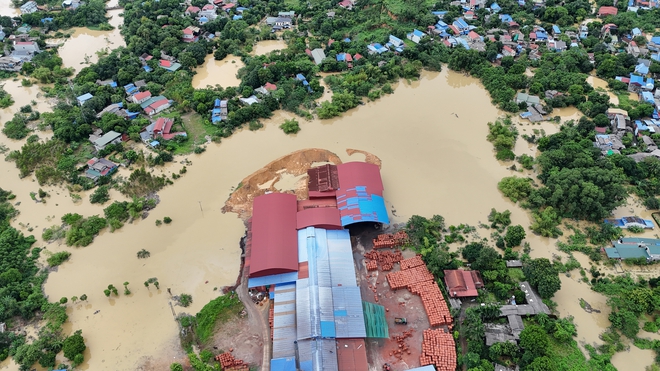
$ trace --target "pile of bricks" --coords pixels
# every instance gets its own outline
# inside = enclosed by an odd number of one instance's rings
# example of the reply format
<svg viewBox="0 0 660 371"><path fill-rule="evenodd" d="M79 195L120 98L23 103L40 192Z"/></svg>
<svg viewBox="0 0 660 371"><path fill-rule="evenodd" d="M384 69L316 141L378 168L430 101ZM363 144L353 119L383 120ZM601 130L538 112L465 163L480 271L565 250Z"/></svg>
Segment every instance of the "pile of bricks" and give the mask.
<svg viewBox="0 0 660 371"><path fill-rule="evenodd" d="M403 245L409 241L408 236L405 231L400 231L393 234L384 234L378 235L376 239L373 240L373 249L389 248L398 247Z"/></svg>
<svg viewBox="0 0 660 371"><path fill-rule="evenodd" d="M416 264L409 258L410 262L401 262L402 271L387 273L386 278L391 289L396 290L402 288L406 288L412 293L420 296L421 298L431 326L437 326L446 325L451 329L453 325L453 321L447 305L441 292L434 278L425 265L413 266ZM404 266L409 268L404 269Z"/></svg>
<svg viewBox="0 0 660 371"><path fill-rule="evenodd" d="M273 335L274 319L274 306L272 302L269 309L269 323L271 336L271 340L273 339Z"/></svg>
<svg viewBox="0 0 660 371"><path fill-rule="evenodd" d="M234 358L232 354L228 352L215 356L216 361L219 361L223 370L228 371L248 371L249 367L244 361Z"/></svg>
<svg viewBox="0 0 660 371"><path fill-rule="evenodd" d="M436 326L447 325L451 330L453 321L447 305L437 283L433 281L427 281L425 282L417 283L409 287L410 292L420 296L421 298L431 326Z"/></svg>
<svg viewBox="0 0 660 371"><path fill-rule="evenodd" d="M411 355L411 352L406 342L406 338L412 337L413 329L405 331L401 335L397 335L393 336L393 340L396 340L397 348L389 353L389 355L397 358L401 360L405 354Z"/></svg>
<svg viewBox="0 0 660 371"><path fill-rule="evenodd" d="M391 288L395 290L402 288L408 288L417 283L429 281L433 281L434 279L433 275L429 272L426 266L420 266L394 272L386 274L386 278Z"/></svg>
<svg viewBox="0 0 660 371"><path fill-rule="evenodd" d="M367 271L374 271L378 269L378 265L376 260L368 260L366 263L366 267Z"/></svg>
<svg viewBox="0 0 660 371"><path fill-rule="evenodd" d="M412 258L402 260L400 263L401 270L404 270L416 267L425 265L425 264L420 255L418 255Z"/></svg>
<svg viewBox="0 0 660 371"><path fill-rule="evenodd" d="M428 329L423 332L422 354L420 357L420 362L422 366L430 365L434 365L437 371L454 371L456 368L456 351L452 335L441 329L434 330Z"/></svg>
<svg viewBox="0 0 660 371"><path fill-rule="evenodd" d="M383 271L390 271L393 267L394 263L400 262L403 258L401 251L398 250L393 252L391 251L372 251L365 252L364 257L370 260L378 263ZM369 260L367 263L367 268L369 271Z"/></svg>

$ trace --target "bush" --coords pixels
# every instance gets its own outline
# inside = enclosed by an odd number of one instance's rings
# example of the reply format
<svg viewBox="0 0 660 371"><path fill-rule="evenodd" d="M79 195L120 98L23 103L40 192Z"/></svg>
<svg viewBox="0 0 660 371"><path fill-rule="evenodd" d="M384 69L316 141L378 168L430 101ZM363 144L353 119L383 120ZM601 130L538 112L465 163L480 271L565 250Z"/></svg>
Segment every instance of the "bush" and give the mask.
<svg viewBox="0 0 660 371"><path fill-rule="evenodd" d="M658 198L654 197L649 197L644 200L644 205L645 205L647 209L655 210L660 209L660 201Z"/></svg>
<svg viewBox="0 0 660 371"><path fill-rule="evenodd" d="M203 362L209 362L214 356L214 355L211 351L207 350L202 350L200 353L200 357Z"/></svg>
<svg viewBox="0 0 660 371"><path fill-rule="evenodd" d="M170 366L170 371L184 371L184 369L182 365L178 363L172 363Z"/></svg>
<svg viewBox="0 0 660 371"><path fill-rule="evenodd" d="M47 260L48 263L52 268L61 264L65 261L69 259L71 253L66 251L62 251L54 254L50 256Z"/></svg>
<svg viewBox="0 0 660 371"><path fill-rule="evenodd" d="M103 204L108 201L109 201L110 198L108 190L108 186L99 186L90 196L90 203L94 204L96 203Z"/></svg>
<svg viewBox="0 0 660 371"><path fill-rule="evenodd" d="M509 198L514 202L525 199L529 196L532 191L531 180L527 178L521 178L513 176L503 178L498 184L498 188L505 196Z"/></svg>
<svg viewBox="0 0 660 371"><path fill-rule="evenodd" d="M289 119L291 120L285 120L285 122L279 126L286 134L295 134L301 130L298 121L294 119Z"/></svg>
<svg viewBox="0 0 660 371"><path fill-rule="evenodd" d="M82 330L77 330L74 334L68 337L63 341L62 346L63 353L66 358L72 361L77 362L76 357L82 355L86 348L82 334Z"/></svg>
<svg viewBox="0 0 660 371"><path fill-rule="evenodd" d="M188 294L181 294L179 297L178 301L180 305L184 307L188 307L192 302L192 296Z"/></svg>
<svg viewBox="0 0 660 371"><path fill-rule="evenodd" d="M163 218L163 222L166 224L170 224L172 221L172 219L171 218L166 216L166 217Z"/></svg>

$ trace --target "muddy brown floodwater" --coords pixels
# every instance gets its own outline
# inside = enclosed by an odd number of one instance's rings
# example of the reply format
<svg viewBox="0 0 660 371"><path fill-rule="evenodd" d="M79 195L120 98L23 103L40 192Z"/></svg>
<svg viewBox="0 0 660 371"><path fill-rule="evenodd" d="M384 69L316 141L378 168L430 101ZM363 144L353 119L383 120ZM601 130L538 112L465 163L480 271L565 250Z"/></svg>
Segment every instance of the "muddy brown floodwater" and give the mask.
<svg viewBox="0 0 660 371"><path fill-rule="evenodd" d="M7 16L11 17L20 16L20 12L18 8L14 7L14 6L11 0L0 0L0 16Z"/></svg>
<svg viewBox="0 0 660 371"><path fill-rule="evenodd" d="M63 60L64 67L70 67L79 72L88 63L95 63L98 59L97 52L101 52L107 50L108 52L121 46L125 46L125 43L120 33L119 27L123 24L122 9L107 11L107 16L111 17L108 23L115 27L112 31L97 31L86 28L78 27L73 28L74 32L72 34L60 48L58 54ZM112 0L107 3L107 6L114 6L118 4L118 0Z"/></svg>
<svg viewBox="0 0 660 371"><path fill-rule="evenodd" d="M214 59L213 54L210 54L206 56L204 64L196 68L196 74L193 78L192 85L195 89L200 89L212 86L219 85L224 88L231 86L237 87L242 82L236 76L239 69L243 67L244 65L240 58L232 55L227 56L225 59L218 61Z"/></svg>
<svg viewBox="0 0 660 371"><path fill-rule="evenodd" d="M276 50L282 50L287 48L287 43L283 40L279 39L277 40L266 40L257 42L251 54L256 55L264 55Z"/></svg>
<svg viewBox="0 0 660 371"><path fill-rule="evenodd" d="M241 180L279 158L303 149L316 148L329 151L343 161L365 161L365 153L348 154L347 149L361 150L380 158L387 206L392 212L392 223L404 222L412 215L443 215L449 224L486 222L491 208L512 210L512 223L529 227L529 215L499 193L496 185L502 177L517 174L495 159L491 144L486 141L487 125L501 114L490 102L490 98L478 80L448 71L437 73L424 72L420 81L397 84L395 93L359 107L334 120L301 122L301 131L295 136L285 135L278 126L291 114L278 111L259 131L242 130L218 145L210 144L204 154L188 157L193 163L182 178L159 193L161 202L148 218L113 233L105 232L86 248L71 248L54 244L48 246L49 251L72 250L72 258L49 276L44 289L51 300L85 294L90 297L87 303L69 306L70 330L82 329L89 351L83 370L110 370L159 369L182 356L177 346L178 329L173 315L167 288L174 294L190 293L194 301L189 308L173 307L175 312L195 313L219 292L216 288L235 283L240 263L239 239L244 233L244 225L236 213L221 213L225 202ZM39 223L39 232L46 224L45 217L79 209L85 214L100 213L100 208L84 203L78 207L65 197L37 206L25 204L27 187L37 188L29 179L17 182L13 163L0 161L1 187L10 189L20 196L21 220ZM594 341L607 324L602 315L584 313L578 304L580 296L599 308L605 301L573 278L562 277L562 290L557 295L561 315L575 315L578 326L578 338L588 342ZM295 190L301 182L300 174L275 170L261 181L263 187ZM553 257L556 241L535 236L528 232L533 257ZM120 287L124 281L130 282L131 295L107 299L102 291L109 283ZM158 277L162 290L147 289L141 283L151 277ZM156 227L154 221L170 215L173 224ZM151 252L151 258L138 260L135 253L143 248ZM183 165L170 163L166 170L176 171ZM332 156L311 161L332 161Z"/></svg>

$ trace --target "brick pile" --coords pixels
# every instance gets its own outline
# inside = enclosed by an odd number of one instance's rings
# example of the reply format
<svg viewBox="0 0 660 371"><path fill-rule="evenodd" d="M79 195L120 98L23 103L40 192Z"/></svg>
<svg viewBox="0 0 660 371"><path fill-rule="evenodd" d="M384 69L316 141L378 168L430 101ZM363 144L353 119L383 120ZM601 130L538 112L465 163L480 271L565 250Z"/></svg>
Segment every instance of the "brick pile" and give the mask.
<svg viewBox="0 0 660 371"><path fill-rule="evenodd" d="M389 248L398 247L403 245L409 241L408 236L405 231L400 231L393 234L384 234L378 235L376 239L373 240L373 249Z"/></svg>
<svg viewBox="0 0 660 371"><path fill-rule="evenodd" d="M452 318L446 303L438 285L435 281L427 281L414 284L409 287L410 292L420 296L421 298L431 326L437 326L446 325L450 328L452 328Z"/></svg>
<svg viewBox="0 0 660 371"><path fill-rule="evenodd" d="M406 342L406 338L412 337L413 329L405 331L400 335L396 335L392 337L395 341L397 345L397 348L389 353L389 355L395 357L400 360L401 360L405 354L411 355L411 351L408 346Z"/></svg>
<svg viewBox="0 0 660 371"><path fill-rule="evenodd" d="M271 301L271 304L269 310L269 322L271 337L271 341L273 338L274 319L274 305Z"/></svg>
<svg viewBox="0 0 660 371"><path fill-rule="evenodd" d="M389 273L386 276L388 283L393 290L396 290L402 288L408 288L417 283L429 281L434 281L434 277L424 265L416 267Z"/></svg>
<svg viewBox="0 0 660 371"><path fill-rule="evenodd" d="M393 252L391 251L372 251L365 252L364 257L370 260L378 263L383 271L390 271L393 267L394 263L400 262L403 258L401 251L399 250ZM367 270L369 266L369 260L367 263Z"/></svg>
<svg viewBox="0 0 660 371"><path fill-rule="evenodd" d="M366 267L367 271L374 271L378 269L378 264L376 260L368 260L366 263Z"/></svg>
<svg viewBox="0 0 660 371"><path fill-rule="evenodd" d="M215 359L221 363L221 366L224 371L248 371L249 367L244 361L234 358L232 354L228 352L226 352L216 356Z"/></svg>
<svg viewBox="0 0 660 371"><path fill-rule="evenodd" d="M387 273L386 278L391 289L396 290L402 288L406 288L412 293L421 297L423 304L431 326L439 326L446 325L451 329L453 325L453 321L449 309L439 288L432 275L425 265L414 266L414 262L409 258L410 262L401 262L402 270L395 272ZM404 269L404 266L409 268Z"/></svg>
<svg viewBox="0 0 660 371"><path fill-rule="evenodd" d="M422 355L420 357L420 362L422 366L430 365L434 365L437 371L452 371L456 370L456 348L455 348L453 336L442 329L431 330L431 328L423 331Z"/></svg>
<svg viewBox="0 0 660 371"><path fill-rule="evenodd" d="M400 261L400 266L402 270L404 270L416 267L425 265L425 264L420 255L416 255L418 256Z"/></svg>

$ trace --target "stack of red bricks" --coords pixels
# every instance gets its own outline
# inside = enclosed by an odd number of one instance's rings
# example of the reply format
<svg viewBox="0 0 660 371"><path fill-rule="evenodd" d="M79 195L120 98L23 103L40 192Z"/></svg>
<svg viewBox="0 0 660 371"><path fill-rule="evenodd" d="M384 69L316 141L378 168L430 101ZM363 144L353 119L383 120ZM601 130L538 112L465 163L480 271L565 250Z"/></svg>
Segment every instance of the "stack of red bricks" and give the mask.
<svg viewBox="0 0 660 371"><path fill-rule="evenodd" d="M441 292L434 278L425 265L415 265L419 262L413 258L401 262L401 270L397 272L387 273L386 278L392 290L396 290L402 288L406 288L412 293L420 296L421 298L431 326L437 326L446 325L450 328L452 328L453 321L447 305Z"/></svg>
<svg viewBox="0 0 660 371"><path fill-rule="evenodd" d="M273 335L274 319L274 306L272 302L271 303L269 310L269 323L271 335L271 340L273 339Z"/></svg>
<svg viewBox="0 0 660 371"><path fill-rule="evenodd" d="M389 248L398 247L403 245L408 242L408 235L404 231L400 231L393 234L384 234L378 235L376 239L373 240L373 249Z"/></svg>
<svg viewBox="0 0 660 371"><path fill-rule="evenodd" d="M402 260L400 263L401 270L404 270L416 267L425 265L425 264L420 255L418 255L412 258Z"/></svg>
<svg viewBox="0 0 660 371"><path fill-rule="evenodd" d="M428 329L423 332L422 354L420 357L420 362L422 366L430 365L434 365L437 371L454 371L456 368L456 349L454 344L454 340L451 334L441 329L432 330Z"/></svg>
<svg viewBox="0 0 660 371"><path fill-rule="evenodd" d="M367 271L374 271L378 269L378 265L376 260L368 260L366 263L366 267Z"/></svg>
<svg viewBox="0 0 660 371"><path fill-rule="evenodd" d="M392 272L387 274L386 278L391 288L395 290L401 288L408 288L417 283L429 281L433 281L434 279L433 275L429 272L426 266L419 266L395 272Z"/></svg>
<svg viewBox="0 0 660 371"><path fill-rule="evenodd" d="M249 367L246 363L241 360L234 358L232 354L228 352L215 356L216 361L219 361L223 370L228 371L248 371Z"/></svg>
<svg viewBox="0 0 660 371"><path fill-rule="evenodd" d="M437 283L434 281L426 281L411 285L409 288L410 292L419 295L421 298L431 326L437 326L446 325L451 329L453 325L453 321L449 309Z"/></svg>
<svg viewBox="0 0 660 371"><path fill-rule="evenodd" d="M393 267L394 263L400 262L403 258L401 251L398 250L393 252L391 251L372 251L365 252L364 257L372 261L379 263L383 271L390 271ZM367 262L367 268L369 271L369 262Z"/></svg>

